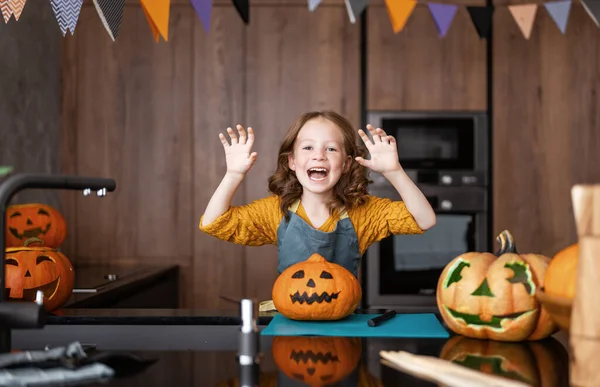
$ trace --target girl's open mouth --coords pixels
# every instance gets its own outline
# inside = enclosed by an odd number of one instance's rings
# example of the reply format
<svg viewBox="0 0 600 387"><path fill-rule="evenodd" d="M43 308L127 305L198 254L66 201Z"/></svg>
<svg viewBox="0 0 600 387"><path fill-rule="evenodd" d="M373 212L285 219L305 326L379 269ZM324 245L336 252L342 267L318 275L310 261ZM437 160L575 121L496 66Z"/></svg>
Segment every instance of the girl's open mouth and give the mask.
<svg viewBox="0 0 600 387"><path fill-rule="evenodd" d="M328 174L328 170L325 168L310 168L307 172L308 176L310 180L318 181L322 181L326 178Z"/></svg>

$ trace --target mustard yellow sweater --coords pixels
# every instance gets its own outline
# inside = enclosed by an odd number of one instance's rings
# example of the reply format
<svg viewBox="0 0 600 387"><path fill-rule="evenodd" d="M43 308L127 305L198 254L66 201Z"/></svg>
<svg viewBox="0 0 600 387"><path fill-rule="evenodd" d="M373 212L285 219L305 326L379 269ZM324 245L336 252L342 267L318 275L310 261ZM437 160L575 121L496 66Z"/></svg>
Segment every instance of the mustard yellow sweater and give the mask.
<svg viewBox="0 0 600 387"><path fill-rule="evenodd" d="M280 198L276 196L269 196L242 206L232 206L223 214L210 224L202 226L202 216L199 225L199 230L222 240L250 246L257 246L277 243L277 230L283 217L280 207ZM423 230L418 225L402 201L393 201L389 199L369 196L365 204L347 211L348 216L353 225L358 238L360 254L362 255L370 245L392 234L422 234ZM331 215L318 230L325 232L333 231L339 219L338 215ZM309 224L311 223L301 203L295 213Z"/></svg>

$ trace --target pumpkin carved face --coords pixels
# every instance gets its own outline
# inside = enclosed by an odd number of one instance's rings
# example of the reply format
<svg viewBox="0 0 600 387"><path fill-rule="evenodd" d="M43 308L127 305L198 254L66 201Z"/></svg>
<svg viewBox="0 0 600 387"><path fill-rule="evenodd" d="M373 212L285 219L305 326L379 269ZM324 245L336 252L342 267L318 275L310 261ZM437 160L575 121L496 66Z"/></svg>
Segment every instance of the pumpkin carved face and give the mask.
<svg viewBox="0 0 600 387"><path fill-rule="evenodd" d="M16 247L23 246L26 240L33 237L38 238L42 241L44 245L50 248L58 248L63 242L66 237L66 223L62 215L55 209L49 205L33 203L8 206L7 212L7 220L6 241L7 247Z"/></svg>
<svg viewBox="0 0 600 387"><path fill-rule="evenodd" d="M305 336L277 336L273 338L272 347L273 358L278 368L290 378L311 386L333 385L348 376L357 366L361 356L362 344L360 338Z"/></svg>
<svg viewBox="0 0 600 387"><path fill-rule="evenodd" d="M273 303L278 312L288 318L296 320L336 320L344 318L355 311L361 299L361 287L356 277L342 266L328 261L320 255L315 253L305 261L297 263L289 267L280 274L275 283L272 290Z"/></svg>
<svg viewBox="0 0 600 387"><path fill-rule="evenodd" d="M561 343L552 338L541 341L528 341L516 343L502 342L491 340L483 340L466 338L461 336L455 336L448 340L441 351L440 358L450 361L475 370L523 382L533 386L557 386L568 385L568 377L569 372L568 368L569 360L567 351Z"/></svg>
<svg viewBox="0 0 600 387"><path fill-rule="evenodd" d="M544 274L550 258L541 255L533 254L517 254L512 236L507 230L497 236L501 246L497 254L471 252L458 256L447 265L439 278L436 297L439 310L446 323L454 332L468 337L506 341L535 340L544 338L555 332L557 328L535 297L535 292L538 286L543 286Z"/></svg>
<svg viewBox="0 0 600 387"><path fill-rule="evenodd" d="M38 290L42 291L44 295L44 306L47 311L54 311L66 303L72 293L74 285L74 271L70 261L66 256L56 250L45 247L30 247L26 246L17 248L7 248L5 257L6 287L9 299L34 301Z"/></svg>

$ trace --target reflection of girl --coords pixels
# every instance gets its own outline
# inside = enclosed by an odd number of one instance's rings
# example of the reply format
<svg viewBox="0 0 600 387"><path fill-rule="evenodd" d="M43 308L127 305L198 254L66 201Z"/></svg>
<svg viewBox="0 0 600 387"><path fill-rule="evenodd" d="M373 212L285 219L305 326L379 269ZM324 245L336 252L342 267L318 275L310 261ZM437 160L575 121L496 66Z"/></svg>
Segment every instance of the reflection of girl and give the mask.
<svg viewBox="0 0 600 387"><path fill-rule="evenodd" d="M340 264L357 276L361 256L371 244L393 234L418 234L434 226L436 221L435 213L422 193L411 180L399 164L395 139L382 130L367 126L372 140L361 129L357 133L346 119L335 112L306 112L291 126L280 148L276 172L269 178L269 190L273 195L242 206L231 206L232 197L257 158L257 152L251 152L255 134L251 128L246 132L242 126L237 126L238 135L229 127L230 144L223 134L219 134L226 156L227 172L209 202L205 212L200 219L200 230L226 241L252 246L278 244L278 273L293 264L305 260L314 253L318 253L330 261ZM380 173L387 178L400 194L404 201L394 201L367 195L366 167ZM370 160L363 159L365 152L360 143L359 134L370 153Z"/></svg>

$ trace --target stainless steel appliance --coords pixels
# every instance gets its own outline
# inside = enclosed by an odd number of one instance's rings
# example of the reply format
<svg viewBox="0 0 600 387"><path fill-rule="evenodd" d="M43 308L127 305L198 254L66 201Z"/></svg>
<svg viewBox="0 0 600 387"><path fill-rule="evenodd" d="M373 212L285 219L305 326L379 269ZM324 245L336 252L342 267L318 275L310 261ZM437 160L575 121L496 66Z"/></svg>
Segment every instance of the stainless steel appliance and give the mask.
<svg viewBox="0 0 600 387"><path fill-rule="evenodd" d="M396 138L400 163L411 178L426 196L437 214L437 225L422 235L397 235L386 238L372 245L366 253L363 268L366 273L366 288L365 307L374 308L412 307L421 310L425 307L435 307L435 294L437 282L442 270L451 259L467 251L489 251L490 192L488 183L490 175L489 148L489 137L486 112L391 112L373 111L368 113L367 122L376 127L380 127ZM371 194L401 201L399 194L382 175L370 173L374 182L370 189Z"/></svg>

